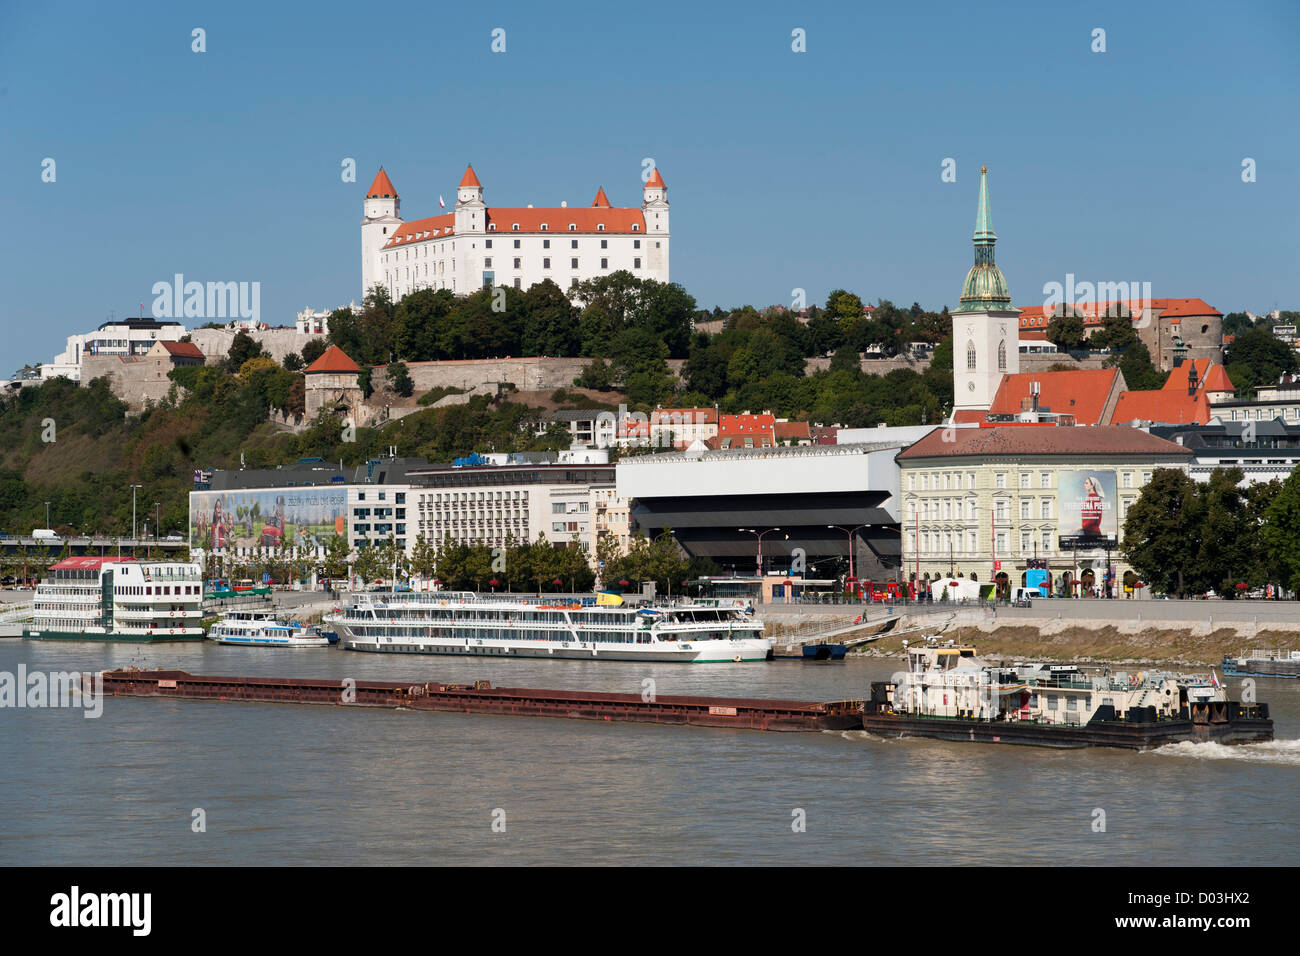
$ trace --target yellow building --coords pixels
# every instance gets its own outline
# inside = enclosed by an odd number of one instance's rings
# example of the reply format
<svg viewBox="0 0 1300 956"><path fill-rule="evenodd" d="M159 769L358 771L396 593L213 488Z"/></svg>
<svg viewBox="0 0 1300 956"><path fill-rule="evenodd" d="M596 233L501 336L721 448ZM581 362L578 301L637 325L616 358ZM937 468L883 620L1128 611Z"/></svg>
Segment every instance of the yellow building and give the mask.
<svg viewBox="0 0 1300 956"><path fill-rule="evenodd" d="M1026 584L1026 572L1037 567L1050 572L1053 590L1089 594L1094 587L1103 593L1109 579L1114 596L1121 596L1123 576L1129 569L1117 552L1127 511L1157 468L1188 469L1192 451L1133 427L1021 425L977 428L938 428L898 454L903 502L901 530L904 578L924 582L960 576L967 580L1004 582L1013 588Z"/></svg>

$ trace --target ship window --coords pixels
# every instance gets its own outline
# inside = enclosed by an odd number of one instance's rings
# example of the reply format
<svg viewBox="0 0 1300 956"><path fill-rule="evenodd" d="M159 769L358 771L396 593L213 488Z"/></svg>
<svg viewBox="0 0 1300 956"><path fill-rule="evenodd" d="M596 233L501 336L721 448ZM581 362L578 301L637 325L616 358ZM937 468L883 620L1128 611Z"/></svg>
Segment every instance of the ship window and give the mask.
<svg viewBox="0 0 1300 956"><path fill-rule="evenodd" d="M1058 704L1058 697L1055 695L1047 695L1047 709L1050 711L1054 711L1059 709Z"/></svg>

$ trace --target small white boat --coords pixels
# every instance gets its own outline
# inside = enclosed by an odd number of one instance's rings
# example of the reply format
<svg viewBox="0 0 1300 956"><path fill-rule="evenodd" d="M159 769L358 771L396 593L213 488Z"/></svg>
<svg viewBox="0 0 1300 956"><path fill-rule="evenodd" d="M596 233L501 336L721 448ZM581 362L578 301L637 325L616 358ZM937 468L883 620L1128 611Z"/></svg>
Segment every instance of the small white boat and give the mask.
<svg viewBox="0 0 1300 956"><path fill-rule="evenodd" d="M208 639L220 644L269 647L326 647L332 642L313 627L297 621L280 621L270 611L230 611L209 630Z"/></svg>

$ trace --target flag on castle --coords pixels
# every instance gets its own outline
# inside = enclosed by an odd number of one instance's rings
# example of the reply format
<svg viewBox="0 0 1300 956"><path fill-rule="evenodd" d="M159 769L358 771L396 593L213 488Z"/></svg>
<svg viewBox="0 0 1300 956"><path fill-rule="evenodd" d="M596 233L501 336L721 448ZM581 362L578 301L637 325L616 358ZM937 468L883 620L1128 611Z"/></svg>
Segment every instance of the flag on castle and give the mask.
<svg viewBox="0 0 1300 956"><path fill-rule="evenodd" d="M442 196L440 194L439 199L439 204L440 208L445 208L445 202Z"/></svg>

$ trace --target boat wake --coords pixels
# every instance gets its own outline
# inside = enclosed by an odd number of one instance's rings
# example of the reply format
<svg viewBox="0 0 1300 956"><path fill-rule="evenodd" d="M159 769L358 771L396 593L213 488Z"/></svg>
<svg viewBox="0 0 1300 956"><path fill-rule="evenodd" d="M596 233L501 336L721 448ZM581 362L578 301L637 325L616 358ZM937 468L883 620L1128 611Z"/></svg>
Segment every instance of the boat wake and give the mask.
<svg viewBox="0 0 1300 956"><path fill-rule="evenodd" d="M1207 760L1230 760L1296 766L1300 766L1300 738L1256 743L1228 745L1215 742L1195 742L1185 741L1160 747L1148 752L1160 756L1177 757Z"/></svg>

